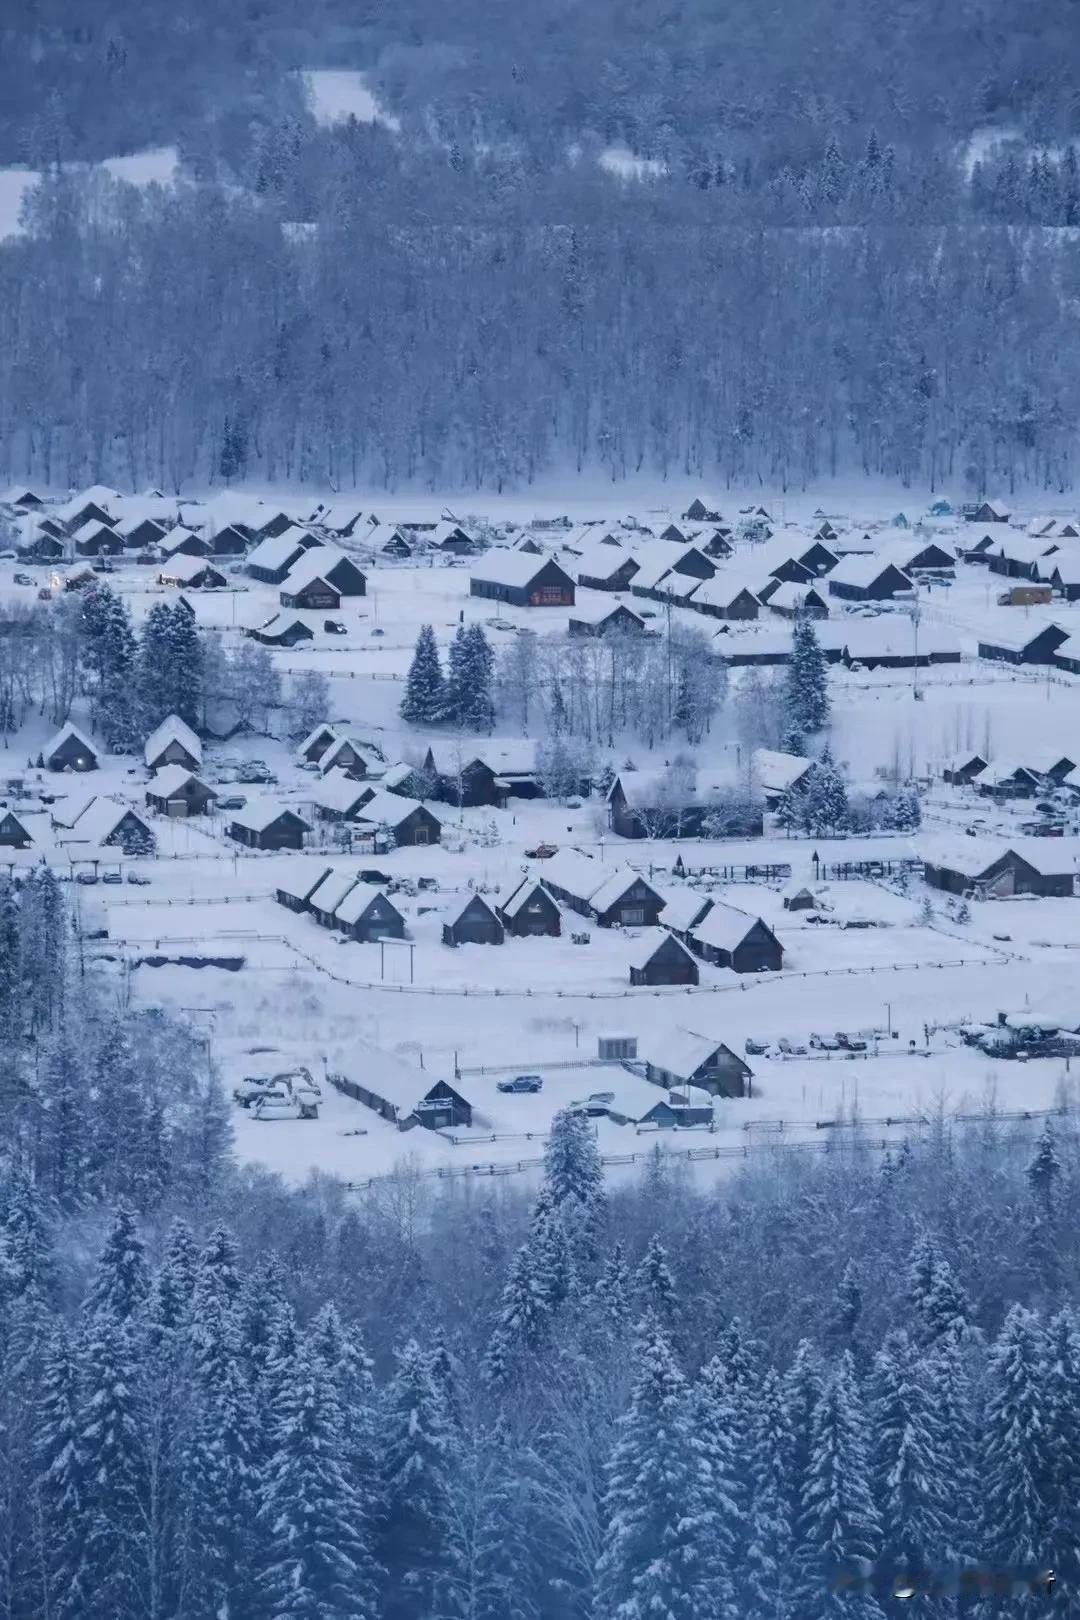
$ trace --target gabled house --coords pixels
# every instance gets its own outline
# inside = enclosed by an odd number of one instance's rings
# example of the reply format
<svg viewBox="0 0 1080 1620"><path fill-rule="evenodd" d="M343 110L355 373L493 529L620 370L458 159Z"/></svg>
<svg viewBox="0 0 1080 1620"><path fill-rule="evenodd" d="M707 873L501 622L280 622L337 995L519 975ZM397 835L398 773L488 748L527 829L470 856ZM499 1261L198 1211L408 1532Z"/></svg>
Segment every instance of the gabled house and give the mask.
<svg viewBox="0 0 1080 1620"><path fill-rule="evenodd" d="M365 1105L402 1131L421 1126L439 1130L472 1125L472 1105L458 1090L443 1078L432 1083L431 1074L385 1051L351 1042L348 1062L360 1079L344 1075L337 1077L334 1082L344 1093Z"/></svg>
<svg viewBox="0 0 1080 1620"><path fill-rule="evenodd" d="M764 799L766 807L771 810L775 809L786 792L797 784L811 767L813 762L809 757L796 755L782 751L760 748L753 751L751 762L753 776Z"/></svg>
<svg viewBox="0 0 1080 1620"><path fill-rule="evenodd" d="M761 809L748 802L745 787L728 769L688 771L684 782L671 772L660 769L620 772L613 780L606 796L610 826L620 836L628 838L693 838L719 834L722 820L723 832L748 837L762 834Z"/></svg>
<svg viewBox="0 0 1080 1620"><path fill-rule="evenodd" d="M810 583L783 582L770 589L763 590L759 598L767 607L769 611L790 620L800 615L815 619L823 619L829 616L828 598L816 587Z"/></svg>
<svg viewBox="0 0 1080 1620"><path fill-rule="evenodd" d="M964 514L966 521L983 524L988 523L1008 524L1011 514L1010 509L1001 501L985 501L969 509L965 509Z"/></svg>
<svg viewBox="0 0 1080 1620"><path fill-rule="evenodd" d="M192 771L198 771L202 765L202 743L194 731L179 716L172 714L165 718L148 736L144 745L144 763L151 772L156 771L167 765L181 765Z"/></svg>
<svg viewBox="0 0 1080 1620"><path fill-rule="evenodd" d="M819 532L807 547L797 547L794 553L795 559L813 578L820 578L830 573L840 562L840 553L831 549ZM834 531L829 538L833 540L837 538Z"/></svg>
<svg viewBox="0 0 1080 1620"><path fill-rule="evenodd" d="M897 543L891 549L891 558L905 572L925 572L940 576L951 576L955 574L956 554L935 541L923 541L913 538L908 544Z"/></svg>
<svg viewBox="0 0 1080 1620"><path fill-rule="evenodd" d="M322 753L318 762L323 774L331 770L342 770L355 781L378 779L383 773L383 762L376 752L352 736L336 736Z"/></svg>
<svg viewBox="0 0 1080 1620"><path fill-rule="evenodd" d="M318 517L319 525L330 533L339 538L345 538L353 536L359 526L361 532L359 538L363 538L364 526L362 509L354 504L338 503L322 510Z"/></svg>
<svg viewBox="0 0 1080 1620"><path fill-rule="evenodd" d="M281 585L291 569L305 552L322 546L320 539L298 525L288 524L285 529L263 539L248 556L245 567L251 577L268 584Z"/></svg>
<svg viewBox="0 0 1080 1620"><path fill-rule="evenodd" d="M53 562L61 560L66 555L67 541L46 530L43 525L39 525L37 531L22 548L21 554L28 559L43 562Z"/></svg>
<svg viewBox="0 0 1080 1620"><path fill-rule="evenodd" d="M442 925L442 944L454 947L467 944L503 945L505 936L504 925L492 905L481 894L472 894L449 921Z"/></svg>
<svg viewBox="0 0 1080 1620"><path fill-rule="evenodd" d="M576 850L566 848L544 862L542 881L551 894L570 908L604 926L655 926L663 909L664 898L651 884L627 867L611 869Z"/></svg>
<svg viewBox="0 0 1080 1620"><path fill-rule="evenodd" d="M297 748L295 756L298 763L319 763L338 735L337 731L326 722L313 729Z"/></svg>
<svg viewBox="0 0 1080 1620"><path fill-rule="evenodd" d="M584 637L596 637L612 634L643 633L646 628L645 620L622 602L585 607L576 607L568 622L568 632L571 636Z"/></svg>
<svg viewBox="0 0 1080 1620"><path fill-rule="evenodd" d="M226 576L210 561L202 556L178 553L168 562L162 565L157 575L158 583L167 586L171 585L193 590L208 589L223 589L227 583Z"/></svg>
<svg viewBox="0 0 1080 1620"><path fill-rule="evenodd" d="M208 554L216 557L241 556L246 552L250 539L250 532L237 523L229 523L208 533L207 540Z"/></svg>
<svg viewBox="0 0 1080 1620"><path fill-rule="evenodd" d="M630 983L635 986L694 985L699 984L699 970L695 958L682 942L673 934L659 928L648 930L648 936L636 949L629 966Z"/></svg>
<svg viewBox="0 0 1080 1620"><path fill-rule="evenodd" d="M119 536L125 551L143 550L160 545L168 533L166 524L159 519L146 516L135 515L121 520L116 527L116 532Z"/></svg>
<svg viewBox="0 0 1080 1620"><path fill-rule="evenodd" d="M0 847L22 849L28 848L33 842L32 837L15 813L9 809L0 809Z"/></svg>
<svg viewBox="0 0 1080 1620"><path fill-rule="evenodd" d="M84 844L92 848L119 848L128 856L155 854L158 842L149 823L133 806L105 797L94 797L68 827L57 834L57 841L66 845Z"/></svg>
<svg viewBox="0 0 1080 1620"><path fill-rule="evenodd" d="M272 801L252 800L240 810L231 812L226 829L227 836L248 848L266 851L303 849L304 835L312 831L311 825L293 810Z"/></svg>
<svg viewBox="0 0 1080 1620"><path fill-rule="evenodd" d="M575 587L573 579L553 557L537 558L523 553L506 550L494 550L487 553L475 566L470 581L470 593L474 596L526 607L575 606Z"/></svg>
<svg viewBox="0 0 1080 1620"><path fill-rule="evenodd" d="M371 825L374 830L385 829L397 846L425 846L440 843L442 824L426 805L397 794L380 789L362 805L356 819L362 823Z"/></svg>
<svg viewBox="0 0 1080 1620"><path fill-rule="evenodd" d="M721 522L721 516L718 510L711 509L699 498L695 498L682 515L685 520L696 523L707 522Z"/></svg>
<svg viewBox="0 0 1080 1620"><path fill-rule="evenodd" d="M693 1084L711 1094L733 1097L749 1096L753 1076L749 1066L727 1045L714 1037L701 1035L684 1028L656 1031L639 1044L639 1054L645 1061L647 1080L670 1091Z"/></svg>
<svg viewBox="0 0 1080 1620"><path fill-rule="evenodd" d="M282 606L303 609L338 609L342 596L363 596L366 592L366 577L347 556L329 547L320 547L308 551L293 564L281 585L280 596Z"/></svg>
<svg viewBox="0 0 1080 1620"><path fill-rule="evenodd" d="M206 558L210 549L208 543L200 533L186 527L178 526L167 532L158 544L157 549L161 558L170 560L179 555L183 555L196 558Z"/></svg>
<svg viewBox="0 0 1080 1620"><path fill-rule="evenodd" d="M976 752L969 751L953 756L943 770L943 780L951 785L958 786L968 785L986 769L989 762Z"/></svg>
<svg viewBox="0 0 1080 1620"><path fill-rule="evenodd" d="M52 515L62 525L68 535L72 535L85 523L93 521L112 527L116 521L110 509L121 499L115 490L100 485L90 487L54 509Z"/></svg>
<svg viewBox="0 0 1080 1620"><path fill-rule="evenodd" d="M306 907L320 926L331 929L336 925L336 916L342 903L359 883L358 872L335 867L329 870L326 875L308 895Z"/></svg>
<svg viewBox="0 0 1080 1620"><path fill-rule="evenodd" d="M926 884L950 893L982 899L1031 894L1047 897L1072 897L1075 891L1076 864L1066 841L1051 839L1028 839L1006 843L964 838L951 845L929 840L922 848Z"/></svg>
<svg viewBox="0 0 1080 1620"><path fill-rule="evenodd" d="M320 862L306 863L301 860L283 863L282 875L278 878L275 896L277 902L294 912L301 913L308 910L311 897L333 869Z"/></svg>
<svg viewBox="0 0 1080 1620"><path fill-rule="evenodd" d="M450 520L440 520L425 537L427 545L432 549L452 555L472 555L477 549L477 544L473 537L457 523Z"/></svg>
<svg viewBox="0 0 1080 1620"><path fill-rule="evenodd" d="M43 748L41 754L47 769L57 772L66 771L84 772L97 769L99 762L98 752L95 746L79 728L70 721L65 723Z"/></svg>
<svg viewBox="0 0 1080 1620"><path fill-rule="evenodd" d="M875 556L850 556L842 559L828 577L827 583L830 594L842 599L858 601L874 601L889 600L914 590L914 583L910 575L893 563Z"/></svg>
<svg viewBox="0 0 1080 1620"><path fill-rule="evenodd" d="M313 801L319 819L338 821L355 821L359 819L363 807L374 795L376 790L371 784L357 780L341 769L334 769L325 773L313 791Z"/></svg>
<svg viewBox="0 0 1080 1620"><path fill-rule="evenodd" d="M247 632L250 637L264 645L291 647L302 641L313 639L314 632L298 612L282 610L260 627Z"/></svg>
<svg viewBox="0 0 1080 1620"><path fill-rule="evenodd" d="M978 792L984 796L997 799L1033 798L1038 790L1039 782L1038 774L1034 769L1013 760L1000 760L989 763L981 772L969 779Z"/></svg>
<svg viewBox="0 0 1080 1620"><path fill-rule="evenodd" d="M124 542L111 523L104 523L94 519L89 519L70 533L75 555L82 557L95 557L105 555L117 555L123 550Z"/></svg>
<svg viewBox="0 0 1080 1620"><path fill-rule="evenodd" d="M334 913L335 925L357 942L374 943L389 939L404 939L406 935L405 918L385 893L359 881L345 897Z"/></svg>
<svg viewBox="0 0 1080 1620"><path fill-rule="evenodd" d="M194 773L182 765L168 765L155 773L146 787L146 803L159 813L175 820L208 813L219 795L216 790L204 782Z"/></svg>
<svg viewBox="0 0 1080 1620"><path fill-rule="evenodd" d="M627 589L636 575L640 572L640 564L634 556L622 548L602 541L594 541L584 548L572 566L579 586L604 591L622 591Z"/></svg>
<svg viewBox="0 0 1080 1620"><path fill-rule="evenodd" d="M495 909L507 933L514 937L552 936L557 937L561 935L562 914L558 905L541 880L525 875L519 883L496 901Z"/></svg>
<svg viewBox="0 0 1080 1620"><path fill-rule="evenodd" d="M1058 650L1068 638L1068 631L1051 622L1040 626L1027 625L1013 634L994 633L978 640L978 657L1015 664L1053 664Z"/></svg>
<svg viewBox="0 0 1080 1620"><path fill-rule="evenodd" d="M1049 583L1062 547L1054 539L1036 539L1020 534L1012 534L1000 540L995 540L982 552L990 572L1008 578L1027 581L1031 583Z"/></svg>
<svg viewBox="0 0 1080 1620"><path fill-rule="evenodd" d="M744 578L721 572L713 578L703 582L695 592L690 605L697 611L714 618L728 620L755 620L762 614L762 604L760 599Z"/></svg>
<svg viewBox="0 0 1080 1620"><path fill-rule="evenodd" d="M706 913L694 926L688 936L689 948L704 960L717 967L728 967L738 973L756 973L781 970L783 963L783 949L776 936L763 920L730 906L715 901Z"/></svg>
<svg viewBox="0 0 1080 1620"><path fill-rule="evenodd" d="M44 499L28 486L14 485L8 488L3 497L3 504L27 510L36 510L44 507Z"/></svg>
<svg viewBox="0 0 1080 1620"><path fill-rule="evenodd" d="M1070 603L1080 599L1080 557L1060 554L1052 559L1054 565L1049 578L1053 591Z"/></svg>

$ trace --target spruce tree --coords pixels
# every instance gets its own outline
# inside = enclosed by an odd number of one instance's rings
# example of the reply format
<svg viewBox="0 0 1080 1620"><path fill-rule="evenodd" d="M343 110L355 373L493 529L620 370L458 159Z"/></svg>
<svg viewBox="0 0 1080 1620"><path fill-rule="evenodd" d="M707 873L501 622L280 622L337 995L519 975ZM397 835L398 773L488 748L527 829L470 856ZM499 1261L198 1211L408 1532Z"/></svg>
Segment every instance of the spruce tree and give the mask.
<svg viewBox="0 0 1080 1620"><path fill-rule="evenodd" d="M789 725L802 740L826 730L830 717L827 665L811 618L800 614L793 625L792 648L785 685L785 710ZM801 748L790 751L802 752Z"/></svg>
<svg viewBox="0 0 1080 1620"><path fill-rule="evenodd" d="M911 1578L923 1590L932 1571L941 1567L949 1555L950 1462L937 1445L940 1435L933 1408L933 1392L914 1346L902 1331L889 1334L875 1358L870 1393L870 1417L874 1436L873 1477L875 1495L882 1523L881 1563L886 1576Z"/></svg>
<svg viewBox="0 0 1080 1620"><path fill-rule="evenodd" d="M341 1414L331 1375L309 1342L301 1339L293 1354L291 1373L278 1390L274 1415L275 1441L264 1486L259 1522L270 1555L259 1581L266 1620L293 1620L379 1620L380 1610L369 1549L359 1519L355 1494L346 1472Z"/></svg>
<svg viewBox="0 0 1080 1620"><path fill-rule="evenodd" d="M747 1620L793 1620L792 1597L793 1523L788 1469L793 1453L793 1441L787 1417L783 1388L776 1372L768 1368L762 1379L751 1415L749 1462L750 1478L750 1511L747 1526L744 1585Z"/></svg>
<svg viewBox="0 0 1080 1620"><path fill-rule="evenodd" d="M129 1206L121 1205L115 1211L102 1248L86 1302L86 1308L91 1316L101 1315L121 1324L127 1324L142 1310L149 1293L149 1277L145 1255L145 1247L138 1231L134 1215Z"/></svg>
<svg viewBox="0 0 1080 1620"><path fill-rule="evenodd" d="M82 1466L79 1488L84 1507L83 1553L86 1600L80 1620L113 1620L145 1612L150 1587L149 1486L141 1347L132 1320L124 1314L133 1297L127 1268L123 1266L108 1289L100 1290L87 1324L82 1356L83 1374L78 1440Z"/></svg>
<svg viewBox="0 0 1080 1620"><path fill-rule="evenodd" d="M881 1613L870 1592L859 1589L878 1556L881 1529L871 1493L865 1418L850 1353L844 1353L826 1380L812 1417L808 1471L804 1485L798 1557L802 1602L814 1614L856 1615L861 1620L873 1620ZM844 1590L848 1580L855 1582L855 1590Z"/></svg>
<svg viewBox="0 0 1080 1620"><path fill-rule="evenodd" d="M608 1466L605 1511L607 1534L597 1569L596 1620L640 1620L659 1614L666 1620L701 1620L715 1611L702 1605L702 1586L710 1574L711 1524L703 1481L695 1473L685 1381L660 1323L654 1317L641 1323L635 1350L635 1374L630 1407L622 1419Z"/></svg>
<svg viewBox="0 0 1080 1620"><path fill-rule="evenodd" d="M80 1365L66 1327L58 1323L45 1346L37 1429L37 1500L39 1504L43 1611L62 1620L79 1620L87 1611L86 1574L84 1546L87 1525L84 1495L85 1464L80 1442Z"/></svg>
<svg viewBox="0 0 1080 1620"><path fill-rule="evenodd" d="M441 1397L432 1380L429 1359L414 1340L397 1353L395 1374L386 1391L381 1439L382 1509L378 1558L385 1571L380 1620L428 1620L440 1611L441 1594L454 1583L455 1566L452 1505L455 1486L452 1468L453 1445Z"/></svg>
<svg viewBox="0 0 1080 1620"><path fill-rule="evenodd" d="M563 1109L554 1115L544 1153L544 1185L555 1207L574 1197L583 1204L595 1207L603 1202L603 1168L600 1162L595 1133L588 1119L582 1115Z"/></svg>
<svg viewBox="0 0 1080 1620"><path fill-rule="evenodd" d="M445 686L443 718L453 728L468 729L468 719L474 699L475 675L475 645L468 627L460 623L449 649L447 674Z"/></svg>
<svg viewBox="0 0 1080 1620"><path fill-rule="evenodd" d="M687 1392L688 1441L691 1454L691 1491L686 1511L701 1550L695 1584L700 1613L734 1620L741 1615L744 1596L746 1539L750 1529L749 1402L733 1380L731 1367L719 1354L704 1365Z"/></svg>
<svg viewBox="0 0 1080 1620"><path fill-rule="evenodd" d="M1048 1429L1044 1364L1045 1340L1038 1318L1019 1304L1011 1307L989 1357L984 1424L982 1554L996 1569L1040 1568L1046 1557L1046 1530L1051 1517L1050 1498L1053 1470Z"/></svg>
<svg viewBox="0 0 1080 1620"><path fill-rule="evenodd" d="M401 718L412 724L430 726L439 723L444 717L446 699L443 672L433 629L430 624L423 624L418 635L413 658L407 677L405 694L400 707Z"/></svg>
<svg viewBox="0 0 1080 1620"><path fill-rule="evenodd" d="M1059 1312L1048 1325L1046 1340L1045 1394L1045 1424L1047 1459L1045 1491L1048 1508L1046 1566L1054 1569L1065 1592L1080 1590L1080 1333L1073 1312L1066 1310Z"/></svg>
<svg viewBox="0 0 1080 1620"><path fill-rule="evenodd" d="M467 632L469 651L469 675L462 722L469 731L483 734L490 733L494 726L494 654L481 626L475 623Z"/></svg>
<svg viewBox="0 0 1080 1620"><path fill-rule="evenodd" d="M635 1288L638 1308L642 1314L653 1316L670 1336L674 1333L679 1312L678 1294L665 1248L654 1233L635 1274Z"/></svg>

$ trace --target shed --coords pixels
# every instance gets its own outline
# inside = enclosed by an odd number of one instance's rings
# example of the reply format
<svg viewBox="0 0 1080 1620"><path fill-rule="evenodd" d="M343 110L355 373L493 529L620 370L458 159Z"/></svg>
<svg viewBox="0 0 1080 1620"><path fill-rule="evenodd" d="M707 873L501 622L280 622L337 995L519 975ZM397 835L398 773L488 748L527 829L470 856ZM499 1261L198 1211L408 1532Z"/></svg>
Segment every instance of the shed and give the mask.
<svg viewBox="0 0 1080 1620"><path fill-rule="evenodd" d="M94 557L104 555L116 555L122 551L124 543L122 538L116 531L111 522L104 522L91 518L72 531L71 538L75 554L82 557Z"/></svg>
<svg viewBox="0 0 1080 1620"><path fill-rule="evenodd" d="M202 743L190 726L176 714L170 714L149 735L144 745L144 762L149 770L155 771L166 765L175 764L185 766L188 770L196 771L202 767Z"/></svg>
<svg viewBox="0 0 1080 1620"><path fill-rule="evenodd" d="M970 895L977 899L998 898L1021 894L1032 894L1047 897L1071 897L1075 891L1075 858L1061 840L1031 839L1003 842L963 839L952 845L931 840L921 846L925 881L929 886L959 895Z"/></svg>
<svg viewBox="0 0 1080 1620"><path fill-rule="evenodd" d="M302 850L304 836L312 831L311 824L293 810L269 800L252 800L241 811L231 812L226 834L235 841L253 849L262 850Z"/></svg>
<svg viewBox="0 0 1080 1620"><path fill-rule="evenodd" d="M641 1044L640 1055L646 1063L646 1079L668 1091L692 1084L711 1094L737 1097L750 1095L752 1072L747 1064L725 1043L712 1036L701 1035L680 1027L650 1034Z"/></svg>
<svg viewBox="0 0 1080 1620"><path fill-rule="evenodd" d="M425 846L441 842L441 823L426 805L401 795L379 789L362 807L357 819L364 823L370 823L373 828L384 827L389 831L398 846Z"/></svg>
<svg viewBox="0 0 1080 1620"><path fill-rule="evenodd" d="M848 556L841 560L827 578L829 593L841 599L861 601L886 600L914 591L914 583L911 576L894 563L874 556Z"/></svg>
<svg viewBox="0 0 1080 1620"><path fill-rule="evenodd" d="M205 557L180 553L160 568L157 578L161 585L174 585L189 589L221 589L227 585L226 576Z"/></svg>
<svg viewBox="0 0 1080 1620"><path fill-rule="evenodd" d="M146 788L146 803L159 813L175 819L208 813L219 794L183 765L168 765L154 774Z"/></svg>
<svg viewBox="0 0 1080 1620"><path fill-rule="evenodd" d="M278 878L275 896L278 903L297 913L309 910L309 903L314 893L333 870L321 862L290 861L284 865L282 875Z"/></svg>
<svg viewBox="0 0 1080 1620"><path fill-rule="evenodd" d="M0 813L0 846L7 848L25 849L33 843L32 837L15 813L9 809L2 809Z"/></svg>
<svg viewBox="0 0 1080 1620"><path fill-rule="evenodd" d="M504 926L492 905L481 894L473 894L465 902L453 918L442 926L442 938L444 945L455 946L466 944L503 945L505 936Z"/></svg>
<svg viewBox="0 0 1080 1620"><path fill-rule="evenodd" d="M622 927L655 926L665 903L664 898L648 881L628 868L620 868L610 874L589 898L589 908L598 923L605 927Z"/></svg>
<svg viewBox="0 0 1080 1620"><path fill-rule="evenodd" d="M812 889L804 885L793 883L782 893L782 901L785 909L792 912L809 911L819 909L819 902Z"/></svg>
<svg viewBox="0 0 1080 1620"><path fill-rule="evenodd" d="M46 767L52 771L73 771L84 772L97 769L99 761L97 748L73 722L66 722L41 751Z"/></svg>
<svg viewBox="0 0 1080 1620"><path fill-rule="evenodd" d="M296 611L281 611L260 627L247 632L252 638L264 645L291 647L301 641L313 639L314 631Z"/></svg>
<svg viewBox="0 0 1080 1620"><path fill-rule="evenodd" d="M299 745L295 756L298 763L319 763L328 749L335 740L338 734L335 728L326 722L315 727Z"/></svg>
<svg viewBox="0 0 1080 1620"><path fill-rule="evenodd" d="M311 548L321 548L321 540L307 530L290 523L282 531L262 539L246 558L246 572L252 577L265 583L279 585L284 581L290 570L302 555Z"/></svg>
<svg viewBox="0 0 1080 1620"><path fill-rule="evenodd" d="M647 628L644 619L623 603L576 608L568 623L568 631L571 636L601 636L611 633L641 633Z"/></svg>
<svg viewBox="0 0 1080 1620"><path fill-rule="evenodd" d="M369 780L380 777L383 773L383 761L372 746L351 735L339 736L334 738L318 760L320 770L325 773L333 769L341 770L355 780Z"/></svg>
<svg viewBox="0 0 1080 1620"><path fill-rule="evenodd" d="M158 544L157 548L161 557L170 561L179 556L185 556L195 559L205 558L209 553L209 544L198 532L182 526L177 526L167 533Z"/></svg>
<svg viewBox="0 0 1080 1620"><path fill-rule="evenodd" d="M456 1086L443 1079L433 1081L430 1073L411 1064L389 1052L354 1042L348 1048L349 1074L336 1076L333 1081L341 1091L367 1106L401 1130L418 1124L434 1130L472 1125L473 1107Z"/></svg>
<svg viewBox="0 0 1080 1620"><path fill-rule="evenodd" d="M470 580L470 591L473 596L491 599L522 607L575 606L575 581L554 558L535 557L519 551L493 550L477 563Z"/></svg>
<svg viewBox="0 0 1080 1620"><path fill-rule="evenodd" d="M691 953L676 935L661 928L648 930L648 937L641 942L630 962L629 969L630 983L635 986L696 985L700 982L698 965Z"/></svg>

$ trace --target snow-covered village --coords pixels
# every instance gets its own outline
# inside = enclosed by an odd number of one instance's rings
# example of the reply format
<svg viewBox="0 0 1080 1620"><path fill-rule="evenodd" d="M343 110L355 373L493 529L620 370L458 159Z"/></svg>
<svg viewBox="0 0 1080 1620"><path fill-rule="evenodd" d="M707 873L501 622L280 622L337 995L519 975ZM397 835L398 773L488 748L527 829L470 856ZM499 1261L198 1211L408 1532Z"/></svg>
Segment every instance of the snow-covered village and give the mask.
<svg viewBox="0 0 1080 1620"><path fill-rule="evenodd" d="M1080 148L1075 6L790 4L461 5L89 0L12 14L0 62L0 1620L976 1620L1080 1605L1080 349L1076 323Z"/></svg>

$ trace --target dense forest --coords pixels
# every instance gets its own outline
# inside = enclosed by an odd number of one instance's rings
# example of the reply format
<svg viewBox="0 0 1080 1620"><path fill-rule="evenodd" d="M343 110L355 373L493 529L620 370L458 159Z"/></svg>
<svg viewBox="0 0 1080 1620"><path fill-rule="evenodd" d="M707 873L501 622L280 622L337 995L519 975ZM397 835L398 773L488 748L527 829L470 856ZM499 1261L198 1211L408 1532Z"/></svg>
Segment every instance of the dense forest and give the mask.
<svg viewBox="0 0 1080 1620"><path fill-rule="evenodd" d="M228 1112L203 1040L164 1017L134 1008L72 930L59 886L46 869L0 894L0 998L7 1119L0 1155L0 1613L24 1620L214 1620L214 1616L341 1620L816 1620L833 1613L879 1620L919 1590L918 1610L938 1617L966 1611L980 1590L991 1614L1008 1581L1037 1582L1052 1567L1065 1602L1077 1588L1080 1490L1080 1167L1069 1094L1054 1125L1019 1127L990 1113L980 1126L933 1126L919 1144L872 1151L852 1120L821 1159L765 1149L733 1180L696 1182L658 1151L639 1180L605 1186L589 1122L557 1115L538 1186L425 1188L407 1167L361 1196L323 1178L298 1191L231 1162Z"/></svg>
<svg viewBox="0 0 1080 1620"><path fill-rule="evenodd" d="M26 206L25 233L0 248L0 473L65 485L94 479L182 488L249 477L330 487L520 488L545 473L590 469L616 482L639 472L801 488L841 470L981 492L1025 484L1056 493L1072 487L1080 393L1074 328L1080 217L1079 104L1066 72L1075 21L1065 0L1016 15L999 0L945 7L922 0L882 19L841 3L778 7L595 5L342 7L326 0L299 27L277 0L174 13L125 3L66 22L42 6L6 35L0 59L0 153L46 175ZM318 123L299 68L328 61L365 69L391 123ZM184 183L136 191L79 165L159 141L179 146ZM601 161L614 146L652 162L651 179L621 181Z"/></svg>

